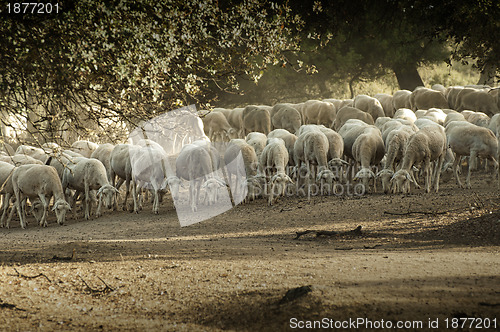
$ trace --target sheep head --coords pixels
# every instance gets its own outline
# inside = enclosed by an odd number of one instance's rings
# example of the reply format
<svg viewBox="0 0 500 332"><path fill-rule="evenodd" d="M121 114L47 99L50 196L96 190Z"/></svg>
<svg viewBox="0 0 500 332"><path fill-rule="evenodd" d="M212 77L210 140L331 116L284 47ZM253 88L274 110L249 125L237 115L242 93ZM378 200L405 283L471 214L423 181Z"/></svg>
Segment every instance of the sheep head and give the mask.
<svg viewBox="0 0 500 332"><path fill-rule="evenodd" d="M330 170L326 169L321 171L317 174L316 181L319 182L325 182L328 184L332 184L334 180L335 181L338 181L338 177L336 177L334 173Z"/></svg>
<svg viewBox="0 0 500 332"><path fill-rule="evenodd" d="M119 192L116 188L109 184L105 184L97 191L97 195L98 195L100 200L104 201L105 206L109 209L112 209L114 197Z"/></svg>
<svg viewBox="0 0 500 332"><path fill-rule="evenodd" d="M52 210L55 211L58 224L62 225L64 223L65 219L66 212L71 210L71 208L69 204L64 199L60 199L55 202Z"/></svg>
<svg viewBox="0 0 500 332"><path fill-rule="evenodd" d="M178 199L180 186L181 186L181 180L176 176L170 176L166 178L165 182L166 182L165 186L168 185L170 192L174 201Z"/></svg>
<svg viewBox="0 0 500 332"><path fill-rule="evenodd" d="M391 179L394 174L394 173L392 170L388 169L383 169L376 174L376 177L381 179L383 189L386 194L389 192L390 188L390 183Z"/></svg>
<svg viewBox="0 0 500 332"><path fill-rule="evenodd" d="M370 180L373 179L375 182L376 176L374 173L374 172L367 168L363 168L359 171L358 171L354 178L354 181L359 181L360 179L362 183L366 190L368 191L369 185Z"/></svg>
<svg viewBox="0 0 500 332"><path fill-rule="evenodd" d="M412 178L409 172L405 170L398 170L392 177L390 181L390 182L392 186L392 192L394 193L401 192L406 194L410 192L410 183L413 182Z"/></svg>
<svg viewBox="0 0 500 332"><path fill-rule="evenodd" d="M219 188L224 187L226 187L226 183L222 180L218 178L214 177L209 179L204 182L201 188L205 188L206 189L205 198L205 202L209 205L213 205L217 202L218 196L218 192Z"/></svg>

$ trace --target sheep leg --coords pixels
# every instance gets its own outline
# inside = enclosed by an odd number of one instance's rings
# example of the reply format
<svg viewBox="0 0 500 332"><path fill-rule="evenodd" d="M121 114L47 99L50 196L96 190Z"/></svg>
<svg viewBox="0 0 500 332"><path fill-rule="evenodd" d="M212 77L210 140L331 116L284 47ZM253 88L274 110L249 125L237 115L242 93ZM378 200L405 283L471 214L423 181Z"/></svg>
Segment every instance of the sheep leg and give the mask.
<svg viewBox="0 0 500 332"><path fill-rule="evenodd" d="M103 194L102 191L99 195L98 200L98 206L96 212L96 218L100 217L102 214L102 204L103 198Z"/></svg>
<svg viewBox="0 0 500 332"><path fill-rule="evenodd" d="M16 203L16 208L20 221L20 225L22 229L26 229L26 222L22 204L23 202L21 201L25 200L22 196L22 194L16 184L15 181L11 181L13 182L13 187L16 200L15 205ZM8 220L7 224L7 228L9 228L9 224L10 220Z"/></svg>
<svg viewBox="0 0 500 332"><path fill-rule="evenodd" d="M439 158L436 164L435 171L434 188L436 193L438 192L439 188L439 183L441 174L441 170L444 163L445 156L443 153Z"/></svg>
<svg viewBox="0 0 500 332"><path fill-rule="evenodd" d="M88 220L90 219L90 207L89 209L90 201L90 192L88 183L86 177L84 179L84 186L85 194L84 198L85 206L85 219Z"/></svg>
<svg viewBox="0 0 500 332"><path fill-rule="evenodd" d="M38 196L42 204L43 208L43 212L42 217L40 220L40 226L47 227L48 225L47 221L48 205L49 205L44 194L39 194Z"/></svg>
<svg viewBox="0 0 500 332"><path fill-rule="evenodd" d="M470 163L468 169L468 174L466 180L466 188L471 188L470 178L471 176L471 172L473 168L476 169L476 167L471 167L473 166L472 163ZM474 151L471 151L469 160L473 160L476 161L477 155L477 151L473 150ZM474 163L475 165L475 162Z"/></svg>
<svg viewBox="0 0 500 332"><path fill-rule="evenodd" d="M136 183L134 179L132 179L132 193L134 205L134 212L137 213L139 212L138 208L137 195L137 187Z"/></svg>
<svg viewBox="0 0 500 332"><path fill-rule="evenodd" d="M128 206L127 204L128 198L130 191L130 183L131 179L129 178L128 177L125 181L126 191L124 200L122 209L125 211L128 211Z"/></svg>
<svg viewBox="0 0 500 332"><path fill-rule="evenodd" d="M430 192L431 182L431 166L430 159L427 158L424 163L424 167L425 183L425 189L426 193L428 193Z"/></svg>
<svg viewBox="0 0 500 332"><path fill-rule="evenodd" d="M459 178L459 170L458 172L459 165L461 161L461 157L460 159L459 156L456 156L455 160L452 167L455 175L456 181L459 187L462 188L463 188L463 184L461 182Z"/></svg>
<svg viewBox="0 0 500 332"><path fill-rule="evenodd" d="M2 214L0 222L0 227L4 227L4 221L7 214L8 206L9 208L11 195L10 193L6 193L3 197L2 208Z"/></svg>
<svg viewBox="0 0 500 332"><path fill-rule="evenodd" d="M72 199L72 204L73 216L76 221L77 218L77 211L76 207L77 199L79 195L79 193L80 192L76 191L75 192Z"/></svg>

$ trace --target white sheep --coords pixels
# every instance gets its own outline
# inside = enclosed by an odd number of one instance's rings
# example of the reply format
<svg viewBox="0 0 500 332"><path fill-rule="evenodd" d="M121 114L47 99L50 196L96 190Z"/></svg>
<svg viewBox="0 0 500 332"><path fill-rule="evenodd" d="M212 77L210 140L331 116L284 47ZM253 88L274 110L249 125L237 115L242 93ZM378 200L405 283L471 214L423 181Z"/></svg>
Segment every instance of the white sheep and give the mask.
<svg viewBox="0 0 500 332"><path fill-rule="evenodd" d="M134 149L130 151L130 155L132 170L132 176L135 182L136 183L140 183L142 186L152 190L153 196L153 213L157 214L159 213L160 191L164 190L168 185L171 193L174 200L177 199L180 185L180 180L176 179L173 171L170 166L169 159L167 155L161 146L153 144L149 144L145 146L140 145L140 141L137 145L142 147L139 149Z"/></svg>
<svg viewBox="0 0 500 332"><path fill-rule="evenodd" d="M448 104L451 109L456 109L456 100L458 95L463 88L464 90L464 87L462 86L452 86L446 88L444 94L447 100Z"/></svg>
<svg viewBox="0 0 500 332"><path fill-rule="evenodd" d="M411 109L410 98L412 92L408 90L397 90L393 95L393 106L396 111L401 108Z"/></svg>
<svg viewBox="0 0 500 332"><path fill-rule="evenodd" d="M11 199L14 194L12 184L12 180L11 176L15 166L11 164L6 162L0 161L0 194L3 195L2 204L2 214L0 223L0 227L5 227L9 228L9 224L12 217L12 213L14 210L13 208L9 217L6 224L4 222Z"/></svg>
<svg viewBox="0 0 500 332"><path fill-rule="evenodd" d="M99 160L91 158L80 157L72 159L72 163L67 165L63 173L62 180L63 191L67 188L72 189L76 191L73 197L73 204L75 204L76 199L80 193L84 193L84 200L85 210L84 215L86 220L90 219L92 197L90 191L97 190L98 201L98 205L96 213L96 217L102 216L102 206L103 202L108 209L112 209L114 197L118 191L116 188L109 184L106 168ZM76 208L75 213L76 216Z"/></svg>
<svg viewBox="0 0 500 332"><path fill-rule="evenodd" d="M194 142L183 147L176 160L176 169L177 177L190 181L189 192L189 203L192 211L196 213L199 200L199 196L201 189L206 189L205 196L205 203L212 205L216 203L218 195L218 189L226 184L215 175L219 164L219 156L214 154L213 150L208 146L203 146Z"/></svg>
<svg viewBox="0 0 500 332"><path fill-rule="evenodd" d="M98 144L91 142L87 140L78 140L80 141L76 141L71 145L70 150L71 150L80 154L84 157L89 158L94 150L96 150L98 146Z"/></svg>
<svg viewBox="0 0 500 332"><path fill-rule="evenodd" d="M229 140L238 136L238 133L236 129L232 128L223 113L219 112L210 112L201 118L204 125L204 132L212 142L228 142Z"/></svg>
<svg viewBox="0 0 500 332"><path fill-rule="evenodd" d="M390 117L392 118L396 110L394 107L393 100L393 96L389 94L382 93L378 93L373 97L375 98L379 101L382 106L384 111L385 117Z"/></svg>
<svg viewBox="0 0 500 332"><path fill-rule="evenodd" d="M44 164L43 162L28 155L19 154L15 154L11 156L0 156L0 161L6 162L11 164L15 166L31 164L40 164L40 165Z"/></svg>
<svg viewBox="0 0 500 332"><path fill-rule="evenodd" d="M447 114L443 125L444 125L445 129L448 125L448 124L454 121L466 121L464 116L463 115L463 114L456 112L452 112Z"/></svg>
<svg viewBox="0 0 500 332"><path fill-rule="evenodd" d="M71 209L70 205L66 202L61 182L56 171L53 167L45 165L24 165L16 167L12 174L12 184L14 193L16 200L16 207L18 215L20 219L20 224L23 229L26 228L25 211L25 202L26 198L34 199L39 198L43 207L43 213L40 221L40 225L46 227L47 225L47 216L50 198L54 196L54 205L52 210L55 211L58 224L62 225L64 223L66 212Z"/></svg>
<svg viewBox="0 0 500 332"><path fill-rule="evenodd" d="M373 191L376 192L376 177L370 167L378 165L384 156L385 152L384 142L381 133L379 129L373 126L371 126L364 129L362 133L355 140L352 147L352 154L355 161L359 164L361 168L355 176L354 180L361 180L366 191L370 191L370 180L373 180Z"/></svg>
<svg viewBox="0 0 500 332"><path fill-rule="evenodd" d="M287 104L275 104L270 114L271 115L272 129L284 129L290 132L290 133L294 133L298 130L302 123L301 115L299 111L293 107Z"/></svg>
<svg viewBox="0 0 500 332"><path fill-rule="evenodd" d="M334 105L330 103L317 100L308 100L304 105L303 110L302 108L303 122L305 124L321 124L326 126L330 128L334 122L336 115L337 111Z"/></svg>
<svg viewBox="0 0 500 332"><path fill-rule="evenodd" d="M378 117L384 117L385 115L384 110L381 104L378 99L362 94L363 95L358 95L354 98L353 107L357 108L371 115L374 121L376 121Z"/></svg>
<svg viewBox="0 0 500 332"><path fill-rule="evenodd" d="M404 193L410 193L410 182L413 182L411 174L412 167L424 162L425 183L426 193L430 192L431 188L431 178L433 178L432 185L437 193L439 189L439 179L447 148L445 131L442 126L436 124L424 127L410 137L406 145L403 159L401 163L401 168L395 173L391 179L391 183L393 186L393 192L401 191ZM436 161L434 172L432 172L431 163Z"/></svg>
<svg viewBox="0 0 500 332"><path fill-rule="evenodd" d="M38 160L40 160L44 164L48 157L48 155L51 151L40 148L27 145L20 145L16 150L15 154L18 155L26 155Z"/></svg>
<svg viewBox="0 0 500 332"><path fill-rule="evenodd" d="M258 158L260 159L260 156L263 150L267 143L267 137L265 134L258 132L251 132L250 134L249 132L245 139L248 144L253 147L255 151Z"/></svg>
<svg viewBox="0 0 500 332"><path fill-rule="evenodd" d="M224 161L230 182L233 174L236 176L235 185L230 187L234 189L232 194L235 201L239 202L244 200L246 202L250 200L253 200L258 196L258 192L261 188L260 184L257 178L257 173L259 166L259 161L254 149L244 139L232 139L229 144L224 154Z"/></svg>
<svg viewBox="0 0 500 332"><path fill-rule="evenodd" d="M370 125L374 125L374 120L372 116L368 113L356 108L347 106L340 109L337 113L336 118L333 125L334 129L338 132L343 125L350 119L357 119L362 121Z"/></svg>
<svg viewBox="0 0 500 332"><path fill-rule="evenodd" d="M403 119L411 121L412 123L416 121L416 119L417 119L415 114L411 109L407 108L400 108L398 109L397 109L394 115L394 119Z"/></svg>
<svg viewBox="0 0 500 332"><path fill-rule="evenodd" d="M105 143L99 145L96 150L95 149L91 155L91 158L93 158L97 159L102 162L106 169L108 178L108 181L111 182L111 174L110 155L114 148L114 145L110 143Z"/></svg>
<svg viewBox="0 0 500 332"><path fill-rule="evenodd" d="M318 129L314 129L310 130L307 130L300 134L297 139L294 146L294 155L297 172L297 181L301 180L301 175L298 174L302 163L306 165L307 175L308 199L311 194L311 180L315 182L319 182L321 187L321 193L323 193L324 185L331 186L334 180L337 180L333 172L329 169L328 162L329 142L325 134Z"/></svg>
<svg viewBox="0 0 500 332"><path fill-rule="evenodd" d="M297 136L285 129L276 129L272 131L267 135L268 139L273 138L279 138L283 139L284 142L290 156L293 156L293 152L295 141L297 140ZM289 159L288 165L290 166L294 166L294 159L295 158L291 157ZM287 174L289 174L288 171Z"/></svg>
<svg viewBox="0 0 500 332"><path fill-rule="evenodd" d="M489 124L490 120L491 120L489 116L482 112L475 112L471 114L470 114L467 120L469 122L478 126L484 127L485 128L489 128Z"/></svg>
<svg viewBox="0 0 500 332"><path fill-rule="evenodd" d="M387 136L385 142L386 154L385 159L384 168L376 174L377 178L381 179L382 186L384 193L388 193L390 189L390 180L394 174L396 167L396 163L401 161L403 159L404 151L406 145L409 139L415 132L412 127L408 126L402 126L398 128L391 131ZM409 173L412 175L414 173ZM415 179L412 177L413 181Z"/></svg>
<svg viewBox="0 0 500 332"><path fill-rule="evenodd" d="M414 111L421 109L440 108L449 108L447 100L445 97L443 92L438 91L427 88L422 87L414 90L411 95L410 98L411 109Z"/></svg>
<svg viewBox="0 0 500 332"><path fill-rule="evenodd" d="M138 208L136 192L136 185L132 175L132 167L130 157L130 152L134 153L134 152L142 147L129 144L118 144L113 149L110 156L110 162L111 170L110 174L111 178L111 183L117 190L125 181L126 191L123 206L123 210L128 210L128 205L127 203L130 192L130 185L132 182L132 195L134 202L134 212L138 214ZM117 184L116 182L116 176L120 177ZM117 202L115 198L115 208L117 208Z"/></svg>
<svg viewBox="0 0 500 332"><path fill-rule="evenodd" d="M457 95L456 101L456 105L455 109L459 112L465 110L472 110L478 112L482 112L489 116L492 116L500 112L500 110L494 97L486 91L472 88L463 88Z"/></svg>
<svg viewBox="0 0 500 332"><path fill-rule="evenodd" d="M471 170L475 168L475 163L476 157L482 157L493 161L496 166L498 166L497 160L498 152L498 140L490 129L471 124L465 122L461 125L457 122L454 123L458 125L447 127L446 132L448 143L451 149L455 154L455 161L453 167L457 183L462 189L464 187L458 176L458 167L461 160L460 156L469 156L468 174L466 179L465 188L471 188L470 180Z"/></svg>
<svg viewBox="0 0 500 332"><path fill-rule="evenodd" d="M262 167L266 180L264 194L268 196L268 204L272 205L274 201L275 197L282 196L285 194L287 183L292 183L292 181L286 173L286 165L288 164L289 154L284 141L280 138L270 138L260 157L260 166Z"/></svg>
<svg viewBox="0 0 500 332"><path fill-rule="evenodd" d="M265 108L253 105L249 105L244 108L242 115L244 134L246 135L251 132L260 132L267 135L271 130L271 120L269 111Z"/></svg>

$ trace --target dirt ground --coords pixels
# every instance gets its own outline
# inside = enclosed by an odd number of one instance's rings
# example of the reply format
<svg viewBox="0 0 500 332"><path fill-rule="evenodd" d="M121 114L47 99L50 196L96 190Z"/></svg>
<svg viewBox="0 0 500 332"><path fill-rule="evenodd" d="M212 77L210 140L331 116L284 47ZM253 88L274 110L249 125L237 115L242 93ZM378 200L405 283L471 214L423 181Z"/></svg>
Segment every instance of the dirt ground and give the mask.
<svg viewBox="0 0 500 332"><path fill-rule="evenodd" d="M384 330L393 330L399 321L407 324L407 330L428 330L430 322L442 330L461 318L483 318L482 324L500 324L500 207L498 186L481 173L474 173L472 190L458 189L453 180L443 184L438 194L415 191L410 195L383 195L314 197L310 200L288 196L269 208L263 199L235 208L214 218L188 227L180 228L172 202L168 200L163 204L159 215L152 215L149 205L139 214L106 211L103 217L89 221L68 219L64 226L57 225L52 215L48 228L40 228L32 221L26 230L22 230L16 221L11 229L0 229L0 331L106 330L135 331L207 331L230 330L265 331L289 330L300 327L354 327L353 320L360 319L357 328L380 327ZM321 237L309 233L296 240L296 232L307 230L348 231L362 226L361 234ZM471 330L468 320L463 330Z"/></svg>

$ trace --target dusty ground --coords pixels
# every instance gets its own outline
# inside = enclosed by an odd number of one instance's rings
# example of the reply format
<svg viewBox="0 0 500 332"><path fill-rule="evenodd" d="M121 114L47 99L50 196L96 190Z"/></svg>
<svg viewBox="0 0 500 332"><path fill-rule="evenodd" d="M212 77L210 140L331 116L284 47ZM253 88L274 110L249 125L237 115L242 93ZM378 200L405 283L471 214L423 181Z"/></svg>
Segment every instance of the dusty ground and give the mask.
<svg viewBox="0 0 500 332"><path fill-rule="evenodd" d="M125 212L107 212L104 217L89 221L68 220L64 227L51 222L44 230L31 223L26 230L19 229L17 221L11 229L0 229L0 331L99 330L233 330L266 331L286 330L314 320L331 319L338 321L365 317L373 322L420 321L427 330L429 321L438 320L440 330L446 328L446 318L450 325L453 318L475 317L500 320L500 230L499 189L476 173L472 190L458 189L453 181L443 184L439 193L423 194L420 190L409 196L376 194L359 197L314 197L311 201L294 197L283 199L269 208L263 199L238 207L210 220L181 229L171 202L166 201L158 215L152 215L149 206L138 215ZM362 225L362 236L318 237L310 234L295 239L297 231L312 230L348 231Z"/></svg>

